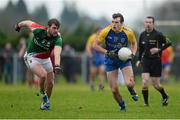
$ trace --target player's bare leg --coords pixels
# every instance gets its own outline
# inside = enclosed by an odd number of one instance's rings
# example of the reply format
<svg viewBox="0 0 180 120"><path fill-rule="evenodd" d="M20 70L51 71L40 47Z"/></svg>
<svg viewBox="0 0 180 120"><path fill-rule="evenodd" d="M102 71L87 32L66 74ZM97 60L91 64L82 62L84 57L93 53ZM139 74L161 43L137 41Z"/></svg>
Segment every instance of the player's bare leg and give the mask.
<svg viewBox="0 0 180 120"><path fill-rule="evenodd" d="M125 82L127 87L129 91L132 96L132 98L134 101L138 101L138 96L135 90L134 89L135 82L134 81L134 76L132 66L128 66L124 68L123 67L122 71Z"/></svg>
<svg viewBox="0 0 180 120"><path fill-rule="evenodd" d="M101 65L101 67L100 65L98 69L99 81L100 79L99 84L99 91L102 91L104 89L105 75L105 69L103 65Z"/></svg>
<svg viewBox="0 0 180 120"><path fill-rule="evenodd" d="M116 101L119 105L120 106L120 110L123 110L124 112L125 108L125 104L122 98L122 97L119 92L118 87L117 78L118 80L118 70L113 71L107 72L107 76L109 83L110 88L113 94L113 96Z"/></svg>
<svg viewBox="0 0 180 120"><path fill-rule="evenodd" d="M45 87L46 91L47 94L49 99L50 99L52 92L52 91L54 84L54 73L53 72L49 72L47 75L47 79L45 83Z"/></svg>
<svg viewBox="0 0 180 120"><path fill-rule="evenodd" d="M40 109L45 110L49 110L50 106L50 103L48 97L46 93L45 86L45 82L47 79L47 74L46 70L41 66L43 65L37 64L35 65L31 68L32 72L38 76L40 80L40 92L42 99L42 101Z"/></svg>

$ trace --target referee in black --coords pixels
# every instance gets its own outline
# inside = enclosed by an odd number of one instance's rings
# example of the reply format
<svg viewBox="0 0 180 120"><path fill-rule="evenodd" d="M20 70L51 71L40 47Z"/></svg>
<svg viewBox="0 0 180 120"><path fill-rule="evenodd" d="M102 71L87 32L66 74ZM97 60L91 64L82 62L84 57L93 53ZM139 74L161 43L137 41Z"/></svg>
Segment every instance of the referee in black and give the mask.
<svg viewBox="0 0 180 120"><path fill-rule="evenodd" d="M162 73L161 55L162 51L171 45L171 42L160 32L155 29L154 28L154 21L155 23L154 17L150 16L147 16L145 20L145 31L144 31L140 34L139 41L139 46L138 44L139 49L139 53L138 60L136 64L137 67L141 65L142 67L142 92L144 100L144 104L145 106L149 106L148 97L148 85L150 78L152 81L152 83L154 87L157 91L159 91L162 96L162 104L163 106L167 106L168 104L168 96L164 89L161 85L160 83L161 71Z"/></svg>

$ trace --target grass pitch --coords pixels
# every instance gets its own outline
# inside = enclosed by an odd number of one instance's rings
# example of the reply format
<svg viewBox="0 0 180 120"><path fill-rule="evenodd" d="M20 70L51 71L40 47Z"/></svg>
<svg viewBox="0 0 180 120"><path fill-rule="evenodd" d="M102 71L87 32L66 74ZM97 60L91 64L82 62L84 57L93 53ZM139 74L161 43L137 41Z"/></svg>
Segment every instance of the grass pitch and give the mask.
<svg viewBox="0 0 180 120"><path fill-rule="evenodd" d="M1 83L0 86L0 118L2 119L6 118L21 119L40 119L44 118L47 119L62 118L67 119L65 118L73 119L71 118L80 119L84 119L88 118L91 119L100 118L113 119L117 118L122 119L129 119L127 118L136 119L152 119L156 118L161 119L176 119L180 118L180 89L179 84L170 84L164 87L168 93L170 97L169 102L169 106L165 107L162 107L160 94L152 87L149 88L149 95L150 107L143 107L143 100L141 92L141 88L140 85L136 85L136 89L138 93L140 98L138 102L134 102L131 97L126 87L120 85L120 91L126 103L127 111L125 112L120 112L117 104L113 98L108 85L106 84L104 92L100 92L96 89L94 92L90 92L88 85L78 84L73 85L64 83L56 84L54 87L53 94L51 98L51 110L47 111L43 111L39 109L40 105L40 97L36 95L39 89L30 89L26 86L18 85L8 86Z"/></svg>

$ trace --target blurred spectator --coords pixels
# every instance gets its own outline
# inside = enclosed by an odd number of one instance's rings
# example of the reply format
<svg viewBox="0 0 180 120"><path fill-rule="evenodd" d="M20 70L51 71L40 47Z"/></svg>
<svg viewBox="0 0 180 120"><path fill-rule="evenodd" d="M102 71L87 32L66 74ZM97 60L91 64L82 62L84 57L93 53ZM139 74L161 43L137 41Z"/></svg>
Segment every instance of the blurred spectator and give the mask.
<svg viewBox="0 0 180 120"><path fill-rule="evenodd" d="M64 45L62 53L62 60L63 70L63 74L67 81L67 82L71 83L75 83L76 81L76 70L75 65L76 67L75 63L76 65L75 58L75 51L69 44L65 44L67 45Z"/></svg>
<svg viewBox="0 0 180 120"><path fill-rule="evenodd" d="M0 48L0 82L2 80L3 72L3 66L4 62L2 52L2 48Z"/></svg>
<svg viewBox="0 0 180 120"><path fill-rule="evenodd" d="M178 44L177 44L175 52L175 56L174 61L175 68L174 72L175 76L175 80L178 81L180 78L180 43Z"/></svg>
<svg viewBox="0 0 180 120"><path fill-rule="evenodd" d="M164 50L163 50L161 58L162 62L162 71L161 82L166 83L168 82L169 76L171 70L171 66L174 59L174 52L172 46L169 47Z"/></svg>
<svg viewBox="0 0 180 120"><path fill-rule="evenodd" d="M18 73L23 73L18 75L18 79L23 83L25 83L26 79L26 69L27 69L25 65L23 57L26 49L26 41L24 37L21 37L19 41L18 50L19 51L18 54L18 67L17 65L18 69Z"/></svg>
<svg viewBox="0 0 180 120"><path fill-rule="evenodd" d="M5 45L5 47L2 53L2 54L4 61L3 72L6 85L7 84L12 84L13 82L13 51L11 43L7 42Z"/></svg>

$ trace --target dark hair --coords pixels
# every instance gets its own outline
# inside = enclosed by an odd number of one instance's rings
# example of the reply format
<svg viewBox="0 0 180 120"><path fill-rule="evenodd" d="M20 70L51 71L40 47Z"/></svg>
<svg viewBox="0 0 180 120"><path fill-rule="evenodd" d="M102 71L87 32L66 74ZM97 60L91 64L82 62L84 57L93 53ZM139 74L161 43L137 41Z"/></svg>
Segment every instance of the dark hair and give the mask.
<svg viewBox="0 0 180 120"><path fill-rule="evenodd" d="M120 17L120 22L123 23L124 22L124 18L122 14L120 13L114 13L112 16L113 19Z"/></svg>
<svg viewBox="0 0 180 120"><path fill-rule="evenodd" d="M49 28L52 24L54 24L59 28L60 27L60 23L57 19L53 18L54 19L50 19L48 22L48 24Z"/></svg>
<svg viewBox="0 0 180 120"><path fill-rule="evenodd" d="M147 16L146 18L154 20L153 21L153 24L155 22L155 18L152 16Z"/></svg>

